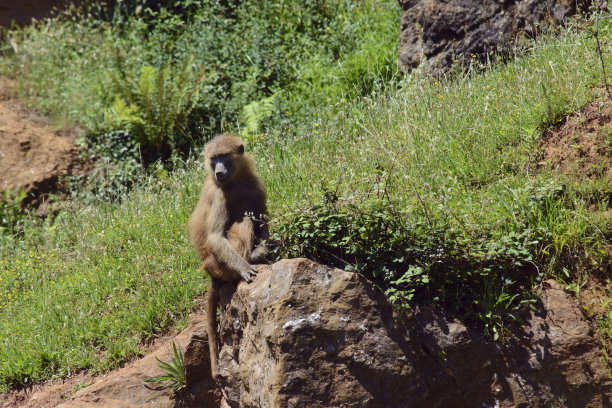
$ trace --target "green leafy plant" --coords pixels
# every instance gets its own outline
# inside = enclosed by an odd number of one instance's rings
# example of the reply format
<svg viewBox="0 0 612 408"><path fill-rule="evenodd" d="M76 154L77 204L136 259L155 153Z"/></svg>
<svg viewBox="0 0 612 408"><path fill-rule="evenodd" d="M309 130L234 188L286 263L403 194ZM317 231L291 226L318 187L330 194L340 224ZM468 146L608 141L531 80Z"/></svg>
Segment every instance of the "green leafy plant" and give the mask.
<svg viewBox="0 0 612 408"><path fill-rule="evenodd" d="M254 101L250 103L243 108L241 117L244 125L242 135L247 141L254 138L256 133L261 130L261 125L263 121L267 119L273 114L275 106L275 101L278 94L273 95L262 99L258 101Z"/></svg>
<svg viewBox="0 0 612 408"><path fill-rule="evenodd" d="M279 225L274 225L272 240L277 243L274 252L277 257L305 256L323 263L358 272L373 280L398 309L407 309L416 302L438 301L461 315L481 322L485 333L497 340L503 337L511 323L521 323L520 313L533 302L530 283L542 278L532 260L549 236L541 231L523 227L521 232L512 231L496 236L478 228L469 230L453 228L452 223L421 206L409 207L388 198L394 195L385 171L374 181L371 195L351 198L341 198L334 192L324 188L322 198L308 207L289 211ZM555 185L549 187L525 186L526 190L534 192L523 206L537 213L546 207L547 197L556 192Z"/></svg>
<svg viewBox="0 0 612 408"><path fill-rule="evenodd" d="M166 373L145 380L146 383L158 385L160 389L172 388L175 393L185 388L185 369L183 357L183 353L179 345L178 349L176 345L173 341L173 355L169 362L165 362L156 357L160 368Z"/></svg>
<svg viewBox="0 0 612 408"><path fill-rule="evenodd" d="M113 72L112 75L116 96L108 114L111 120L115 120L118 126L126 125L139 143L146 149L161 152L163 157L178 153L178 149L191 141L187 127L187 120L198 100L205 76L205 71L204 67L198 67L193 56L186 56L181 65L177 67L167 64L160 69L150 66L142 66L137 80L130 78L121 63L121 58L118 58L119 74Z"/></svg>
<svg viewBox="0 0 612 408"><path fill-rule="evenodd" d="M97 200L110 201L117 200L125 196L134 184L143 177L144 165L141 161L139 146L134 140L129 132L125 130L115 130L88 140L82 139L82 148L92 160L95 165L87 175L79 175L71 176L69 180L73 196L87 203Z"/></svg>
<svg viewBox="0 0 612 408"><path fill-rule="evenodd" d="M22 206L23 201L26 197L26 191L19 189L14 190L10 187L4 190L4 191L0 197L0 236L15 234L21 221L25 215Z"/></svg>

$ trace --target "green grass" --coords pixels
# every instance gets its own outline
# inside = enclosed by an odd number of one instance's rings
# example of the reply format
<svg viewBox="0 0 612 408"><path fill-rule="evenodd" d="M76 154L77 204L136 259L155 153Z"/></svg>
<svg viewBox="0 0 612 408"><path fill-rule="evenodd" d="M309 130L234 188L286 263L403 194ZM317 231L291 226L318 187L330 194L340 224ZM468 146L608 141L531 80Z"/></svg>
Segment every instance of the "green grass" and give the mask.
<svg viewBox="0 0 612 408"><path fill-rule="evenodd" d="M139 353L139 343L173 326L185 325L187 315L207 286L207 278L198 268L196 256L186 238L185 221L194 205L200 180L195 172L186 175L184 171L176 171L173 179L154 180L121 205L99 204L91 207L79 206L66 208L51 226L33 231L26 231L22 243L3 248L0 263L0 368L2 385L13 386L67 374L76 369L90 369L94 372L111 368Z"/></svg>
<svg viewBox="0 0 612 408"><path fill-rule="evenodd" d="M539 160L538 141L543 132L592 98L591 89L601 81L592 42L585 35L571 32L534 44L529 52L505 65L486 66L484 72L434 80L417 77L406 77L404 89L378 98L363 98L341 106L338 116L289 135L273 132L256 146L277 224L275 238L282 242L279 256L306 255L325 263L357 269L374 279L402 306L414 301L441 301L462 315L484 321L486 331L497 337L503 335L509 322L516 321L522 308L532 301L531 291L543 277L555 276L569 281L587 270L594 273L611 270L608 248L612 234L610 222L602 213L590 209L610 207L609 195L595 197L584 193L585 186L597 184L600 191L610 191L611 181L579 182L554 173L535 171L535 163ZM341 198L339 203L328 200L330 191Z"/></svg>
<svg viewBox="0 0 612 408"><path fill-rule="evenodd" d="M591 88L601 81L592 39L570 30L532 45L529 51L504 65L498 64L436 80L416 75L404 77L401 89L379 88L375 96L355 94L354 99L332 101L335 109L302 125L280 125L251 140L250 148L267 186L278 256L307 255L364 272L400 304L437 300L465 316L481 320L489 332L499 336L530 300L531 289L545 276L573 277L585 270L610 271L611 224L593 207L609 208L608 195L587 194L588 186L557 174L535 171L538 140L544 130L591 99ZM18 240L3 243L0 278L0 384L9 387L65 375L80 367L98 371L114 367L138 353L138 342L172 326L180 327L196 296L206 290L206 279L186 238L185 226L202 180L203 164L189 162L168 176L162 171L119 203L67 206L52 225L28 228ZM610 180L599 180L597 190L610 189ZM386 262L389 247L397 259ZM612 35L607 28L601 35L609 41Z"/></svg>

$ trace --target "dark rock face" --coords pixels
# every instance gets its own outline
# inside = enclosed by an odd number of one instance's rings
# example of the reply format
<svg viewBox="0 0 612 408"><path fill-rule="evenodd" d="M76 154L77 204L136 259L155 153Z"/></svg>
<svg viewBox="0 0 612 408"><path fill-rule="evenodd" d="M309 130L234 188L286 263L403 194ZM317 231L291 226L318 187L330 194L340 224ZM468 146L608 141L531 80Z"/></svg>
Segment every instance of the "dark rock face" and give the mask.
<svg viewBox="0 0 612 408"><path fill-rule="evenodd" d="M22 26L30 23L33 18L38 19L46 17L50 15L54 9L59 9L65 7L69 2L65 0L21 0L17 1L11 0L0 0L0 27L9 27L12 22Z"/></svg>
<svg viewBox="0 0 612 408"><path fill-rule="evenodd" d="M522 38L525 32L562 24L566 18L576 13L577 6L584 7L591 1L585 0L417 0L398 0L404 11L400 26L400 43L399 60L401 68L408 70L415 68L426 59L428 68L439 69L449 68L455 58L467 63L473 55L487 54L500 45L510 45Z"/></svg>
<svg viewBox="0 0 612 408"><path fill-rule="evenodd" d="M262 268L253 283L227 284L221 288L220 355L221 385L225 400L221 406L240 407L583 407L608 407L612 396L612 381L608 378L594 329L583 317L573 300L554 282L547 282L542 293L541 312L532 314L513 339L501 345L482 338L480 329L473 329L435 309L421 308L401 316L395 313L383 295L374 291L368 281L356 274L322 266L304 259L293 259Z"/></svg>

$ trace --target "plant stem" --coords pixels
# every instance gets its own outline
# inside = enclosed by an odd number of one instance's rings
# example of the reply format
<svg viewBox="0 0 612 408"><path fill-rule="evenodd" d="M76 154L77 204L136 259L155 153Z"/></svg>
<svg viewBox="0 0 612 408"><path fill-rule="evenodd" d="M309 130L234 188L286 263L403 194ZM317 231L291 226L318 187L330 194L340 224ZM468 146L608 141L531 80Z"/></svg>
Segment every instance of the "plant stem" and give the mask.
<svg viewBox="0 0 612 408"><path fill-rule="evenodd" d="M609 88L605 66L601 48L599 40L599 23L600 19L602 2L600 0L597 13L596 22L595 33L595 37L598 51L602 68L603 76L603 80L606 91L610 99L612 99L612 94Z"/></svg>

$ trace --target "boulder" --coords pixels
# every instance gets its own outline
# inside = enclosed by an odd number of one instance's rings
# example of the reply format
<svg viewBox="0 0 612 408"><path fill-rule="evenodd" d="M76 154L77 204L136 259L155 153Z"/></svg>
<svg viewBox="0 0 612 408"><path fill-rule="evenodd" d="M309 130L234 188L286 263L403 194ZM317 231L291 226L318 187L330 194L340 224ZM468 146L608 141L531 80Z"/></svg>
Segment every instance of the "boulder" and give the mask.
<svg viewBox="0 0 612 408"><path fill-rule="evenodd" d="M484 339L481 329L468 326L434 307L420 307L403 314L396 313L383 295L375 290L368 280L357 274L323 266L305 259L292 259L261 267L257 278L250 284L224 284L220 290L220 384L224 399L221 406L238 407L592 407L610 406L612 387L593 325L584 318L573 300L560 285L552 281L544 283L541 305L527 319L527 325L519 328L511 339L501 344Z"/></svg>
<svg viewBox="0 0 612 408"><path fill-rule="evenodd" d="M585 0L501 0L398 0L404 11L400 23L400 41L399 60L401 68L408 70L415 68L425 61L428 67L435 70L443 70L451 66L455 59L468 63L475 56L489 53L499 46L513 45L528 33L546 29L561 24L570 16L576 13L577 5L585 7L591 1Z"/></svg>

